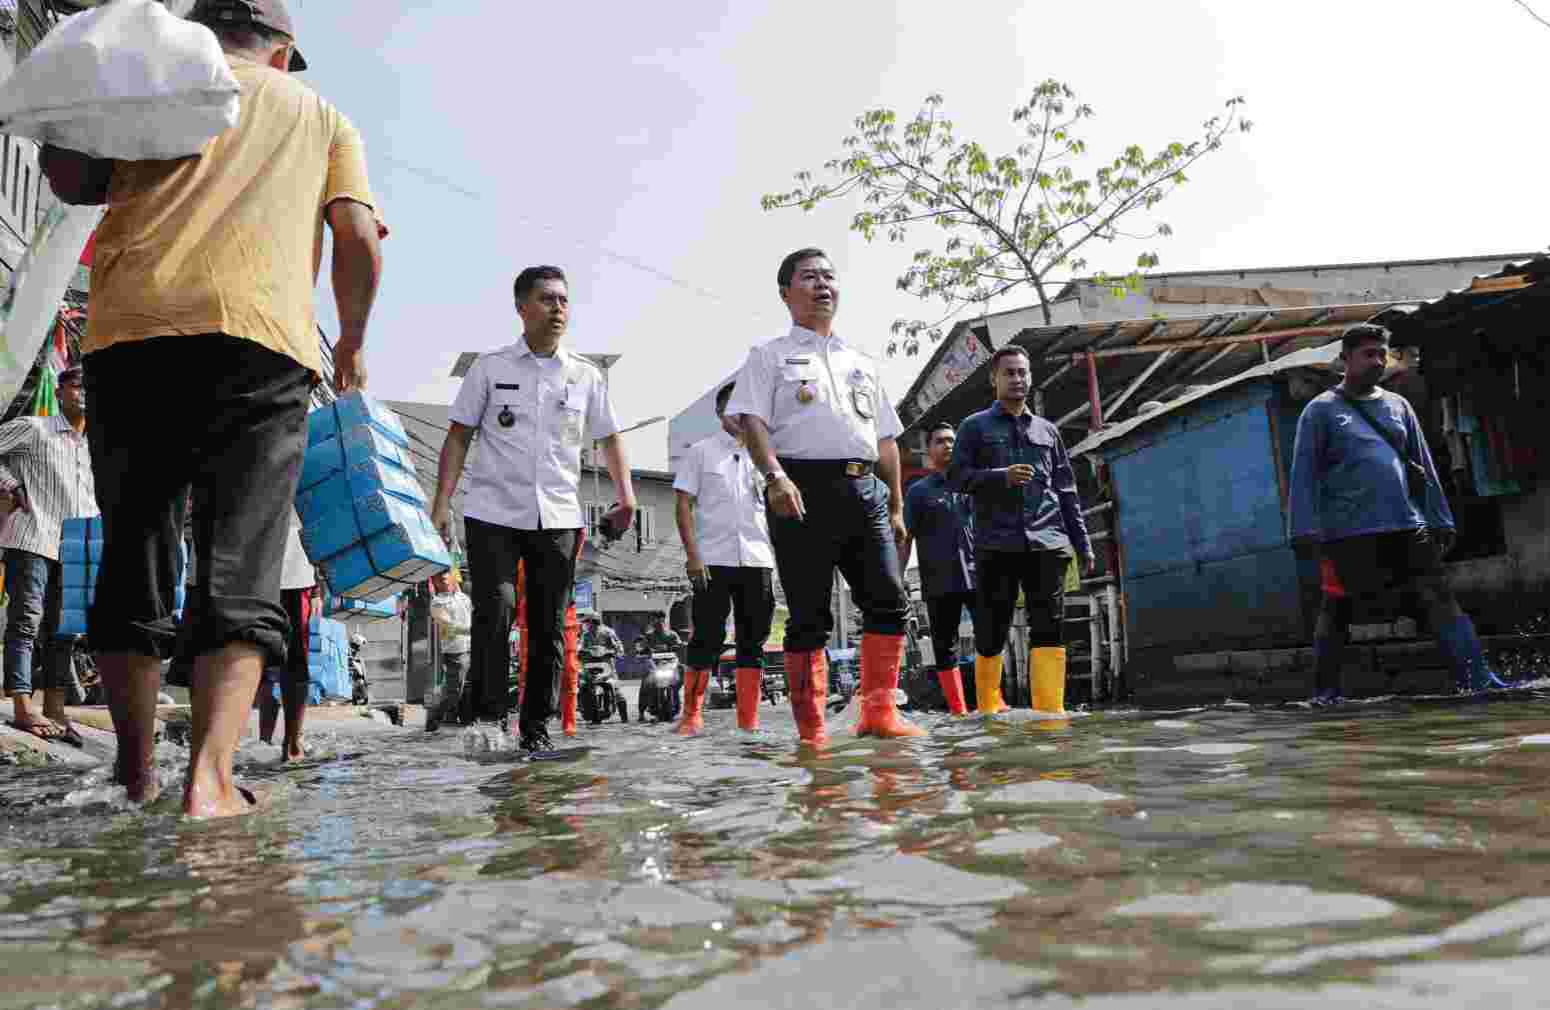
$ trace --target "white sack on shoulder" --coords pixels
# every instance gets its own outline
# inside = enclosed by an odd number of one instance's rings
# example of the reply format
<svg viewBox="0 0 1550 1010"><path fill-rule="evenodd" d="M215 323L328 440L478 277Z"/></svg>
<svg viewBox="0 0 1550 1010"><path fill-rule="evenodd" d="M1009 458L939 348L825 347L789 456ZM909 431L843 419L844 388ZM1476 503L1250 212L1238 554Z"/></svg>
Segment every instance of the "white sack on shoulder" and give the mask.
<svg viewBox="0 0 1550 1010"><path fill-rule="evenodd" d="M207 27L173 15L159 0L116 0L101 7L69 17L51 31L0 87L0 131L99 157L126 160L164 160L199 154L210 140L237 124L241 90L214 35Z"/></svg>

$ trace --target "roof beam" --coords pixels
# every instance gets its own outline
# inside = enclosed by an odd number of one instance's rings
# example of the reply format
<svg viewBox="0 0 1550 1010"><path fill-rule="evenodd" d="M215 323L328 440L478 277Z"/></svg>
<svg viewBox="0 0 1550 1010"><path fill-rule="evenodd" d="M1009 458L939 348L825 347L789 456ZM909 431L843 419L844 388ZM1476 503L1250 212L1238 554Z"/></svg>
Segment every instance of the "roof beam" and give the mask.
<svg viewBox="0 0 1550 1010"><path fill-rule="evenodd" d="M1111 404L1107 404L1104 413L1104 421L1111 419L1116 413L1153 375L1164 364L1175 354L1174 350L1167 350L1158 355L1147 367Z"/></svg>
<svg viewBox="0 0 1550 1010"><path fill-rule="evenodd" d="M1172 350L1214 348L1225 347L1269 340L1281 340L1317 336L1339 336L1347 327L1343 325L1302 327L1257 334L1245 334L1222 338L1179 340L1142 346L1129 346L1099 349L1088 352L1077 352L1069 356L1074 361L1080 361L1089 353L1098 358L1156 354Z"/></svg>

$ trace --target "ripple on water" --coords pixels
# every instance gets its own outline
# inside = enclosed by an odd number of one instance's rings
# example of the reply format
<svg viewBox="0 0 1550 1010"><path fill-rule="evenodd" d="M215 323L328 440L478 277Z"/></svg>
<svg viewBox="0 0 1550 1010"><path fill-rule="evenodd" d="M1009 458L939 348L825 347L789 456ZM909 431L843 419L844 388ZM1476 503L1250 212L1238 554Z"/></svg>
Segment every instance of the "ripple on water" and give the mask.
<svg viewBox="0 0 1550 1010"><path fill-rule="evenodd" d="M1357 894L1322 893L1301 885L1236 883L1197 894L1154 895L1115 909L1117 915L1141 917L1192 917L1212 920L1203 928L1210 930L1274 929L1323 923L1354 922L1390 917L1398 910L1395 905L1383 899Z"/></svg>
<svg viewBox="0 0 1550 1010"><path fill-rule="evenodd" d="M1027 806L1054 804L1073 804L1100 803L1125 800L1127 796L1106 791L1084 783L1050 780L1041 780L1010 785L996 790L986 796L983 802L989 804Z"/></svg>

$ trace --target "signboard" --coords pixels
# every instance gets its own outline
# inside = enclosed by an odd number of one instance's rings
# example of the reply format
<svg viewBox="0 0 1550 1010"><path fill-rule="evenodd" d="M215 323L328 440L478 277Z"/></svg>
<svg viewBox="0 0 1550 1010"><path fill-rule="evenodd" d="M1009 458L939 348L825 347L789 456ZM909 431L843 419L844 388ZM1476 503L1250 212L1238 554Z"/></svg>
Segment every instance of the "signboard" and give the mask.
<svg viewBox="0 0 1550 1010"><path fill-rule="evenodd" d="M976 328L971 327L950 338L951 343L945 346L926 379L917 390L914 402L910 406L910 423L922 416L941 400L964 382L982 365L989 360L992 352Z"/></svg>
<svg viewBox="0 0 1550 1010"><path fill-rule="evenodd" d="M595 601L592 579L578 580L575 584L575 606L578 611L595 609L594 605Z"/></svg>

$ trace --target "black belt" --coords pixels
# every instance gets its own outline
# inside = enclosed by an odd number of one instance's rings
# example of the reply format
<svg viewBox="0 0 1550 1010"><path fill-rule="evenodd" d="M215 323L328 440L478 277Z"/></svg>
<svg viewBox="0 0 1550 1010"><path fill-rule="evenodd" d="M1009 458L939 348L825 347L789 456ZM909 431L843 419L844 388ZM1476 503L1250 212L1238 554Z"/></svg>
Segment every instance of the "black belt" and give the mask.
<svg viewBox="0 0 1550 1010"><path fill-rule="evenodd" d="M778 462L782 470L789 473L810 476L859 478L873 475L875 464L870 461L848 460L815 460L778 458Z"/></svg>

